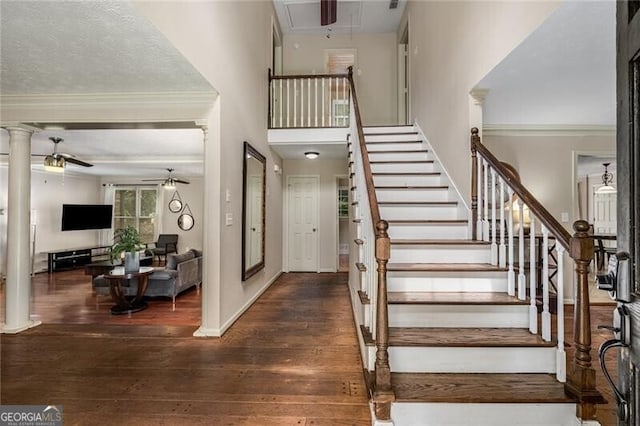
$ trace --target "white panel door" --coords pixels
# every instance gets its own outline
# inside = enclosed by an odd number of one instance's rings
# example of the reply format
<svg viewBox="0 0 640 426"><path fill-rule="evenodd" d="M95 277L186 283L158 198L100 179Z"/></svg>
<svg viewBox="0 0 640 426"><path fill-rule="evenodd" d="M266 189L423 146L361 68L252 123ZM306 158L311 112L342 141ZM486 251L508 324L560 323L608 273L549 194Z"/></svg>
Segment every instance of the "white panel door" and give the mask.
<svg viewBox="0 0 640 426"><path fill-rule="evenodd" d="M318 212L319 176L289 176L287 179L288 201L288 264L290 271L318 271Z"/></svg>
<svg viewBox="0 0 640 426"><path fill-rule="evenodd" d="M617 193L603 194L593 193L593 210L594 216L593 220L594 226L594 233L599 235L606 234L616 234L617 226L616 207L617 197Z"/></svg>

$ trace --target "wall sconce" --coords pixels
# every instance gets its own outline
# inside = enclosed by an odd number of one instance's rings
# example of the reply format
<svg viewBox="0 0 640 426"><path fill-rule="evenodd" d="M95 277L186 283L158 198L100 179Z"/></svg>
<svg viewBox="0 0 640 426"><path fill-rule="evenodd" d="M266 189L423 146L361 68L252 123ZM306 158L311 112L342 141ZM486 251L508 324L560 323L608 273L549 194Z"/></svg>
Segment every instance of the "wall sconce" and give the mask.
<svg viewBox="0 0 640 426"><path fill-rule="evenodd" d="M608 170L608 166L612 163L603 163L604 168L604 172L602 176L602 185L595 192L598 194L612 194L617 192L616 188L611 185L613 182L613 176Z"/></svg>

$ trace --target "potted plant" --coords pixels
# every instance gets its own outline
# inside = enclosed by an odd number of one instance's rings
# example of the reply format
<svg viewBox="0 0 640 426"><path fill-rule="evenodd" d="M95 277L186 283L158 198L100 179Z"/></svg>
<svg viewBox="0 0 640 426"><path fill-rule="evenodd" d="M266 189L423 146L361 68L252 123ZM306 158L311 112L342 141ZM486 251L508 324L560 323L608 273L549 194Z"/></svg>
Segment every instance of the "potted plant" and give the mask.
<svg viewBox="0 0 640 426"><path fill-rule="evenodd" d="M113 260L120 257L124 251L124 266L125 272L139 271L139 251L143 246L137 229L131 226L126 226L128 227L116 230L114 237L114 243L111 249L111 256Z"/></svg>

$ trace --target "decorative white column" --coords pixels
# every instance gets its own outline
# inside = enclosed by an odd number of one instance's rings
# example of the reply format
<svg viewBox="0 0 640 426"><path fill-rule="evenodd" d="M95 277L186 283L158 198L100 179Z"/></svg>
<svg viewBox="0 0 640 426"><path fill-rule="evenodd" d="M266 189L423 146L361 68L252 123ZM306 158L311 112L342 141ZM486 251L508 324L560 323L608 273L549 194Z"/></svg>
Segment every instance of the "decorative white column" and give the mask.
<svg viewBox="0 0 640 426"><path fill-rule="evenodd" d="M31 183L31 136L33 131L25 128L17 127L7 127L10 136L9 145L8 191L7 246L7 270L5 294L5 322L2 326L2 333L17 333L40 324L40 321L30 320L31 269L30 264L30 209Z"/></svg>
<svg viewBox="0 0 640 426"><path fill-rule="evenodd" d="M220 257L221 229L220 224L223 207L220 202L221 196L221 170L220 115L220 98L215 101L207 124L202 126L204 146L204 180L203 227L204 231L203 246L203 265L201 326L193 334L198 337L220 336L223 331L221 327L221 283L220 276L221 266Z"/></svg>

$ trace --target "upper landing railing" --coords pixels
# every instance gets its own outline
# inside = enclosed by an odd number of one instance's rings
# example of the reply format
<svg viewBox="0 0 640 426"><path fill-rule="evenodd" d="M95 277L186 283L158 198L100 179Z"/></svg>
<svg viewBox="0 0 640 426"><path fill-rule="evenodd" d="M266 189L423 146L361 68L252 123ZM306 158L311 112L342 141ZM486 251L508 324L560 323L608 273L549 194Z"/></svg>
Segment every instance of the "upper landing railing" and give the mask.
<svg viewBox="0 0 640 426"><path fill-rule="evenodd" d="M345 128L350 126L350 86L348 74L292 75L273 76L269 69L269 94L268 125L269 129L290 128L330 128L341 127Z"/></svg>

